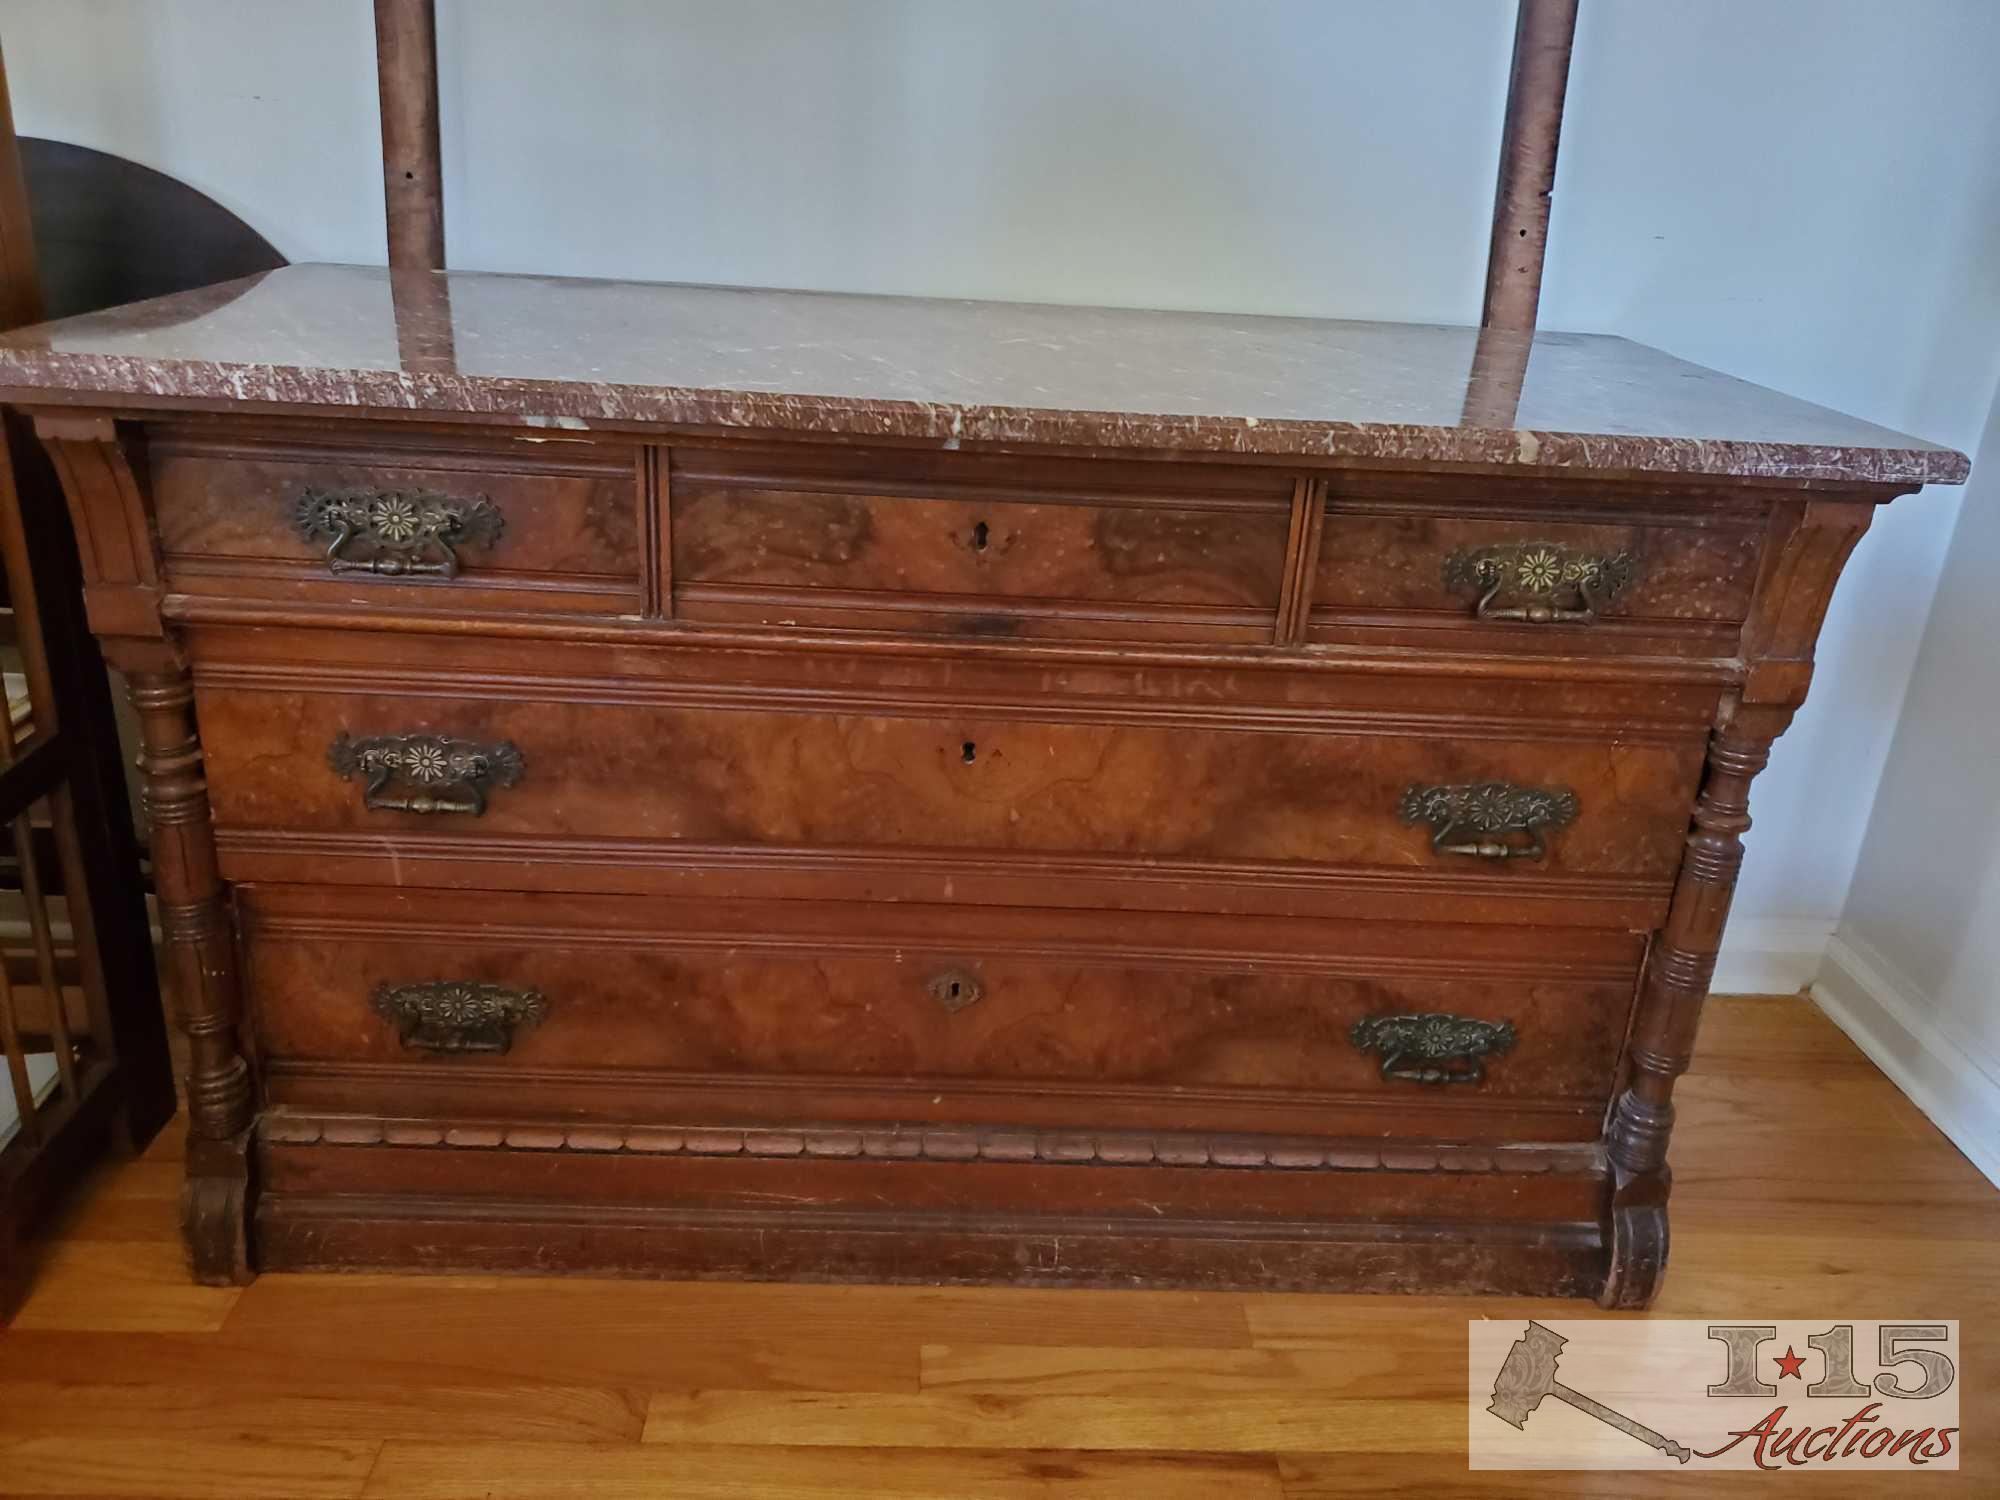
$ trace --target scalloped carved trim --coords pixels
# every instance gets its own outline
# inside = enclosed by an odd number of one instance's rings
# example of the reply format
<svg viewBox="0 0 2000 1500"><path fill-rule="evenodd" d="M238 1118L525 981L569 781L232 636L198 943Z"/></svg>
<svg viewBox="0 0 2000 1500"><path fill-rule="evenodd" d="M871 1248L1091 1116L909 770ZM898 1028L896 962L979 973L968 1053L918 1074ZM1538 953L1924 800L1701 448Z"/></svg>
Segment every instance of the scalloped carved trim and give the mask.
<svg viewBox="0 0 2000 1500"><path fill-rule="evenodd" d="M1133 1166L1207 1167L1241 1169L1535 1174L1556 1172L1600 1174L1606 1169L1598 1144L1478 1147L1443 1144L1214 1136L1183 1133L1095 1132L879 1127L737 1128L641 1125L568 1127L558 1125L455 1122L276 1112L260 1119L259 1138L269 1144L418 1147L665 1156L798 1158L805 1157Z"/></svg>

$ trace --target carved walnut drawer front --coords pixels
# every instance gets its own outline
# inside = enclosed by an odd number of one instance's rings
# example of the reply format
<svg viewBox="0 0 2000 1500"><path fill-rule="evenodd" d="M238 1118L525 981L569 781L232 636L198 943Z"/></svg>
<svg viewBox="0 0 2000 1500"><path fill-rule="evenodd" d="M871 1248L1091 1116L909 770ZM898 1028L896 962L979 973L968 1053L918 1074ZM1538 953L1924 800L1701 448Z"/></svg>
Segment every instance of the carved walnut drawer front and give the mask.
<svg viewBox="0 0 2000 1500"><path fill-rule="evenodd" d="M1245 863L1337 865L1458 874L1517 863L1537 874L1669 884L1679 860L1701 743L1689 736L1618 743L1392 719L1325 729L1268 718L1260 729L1195 728L1143 710L1052 719L1031 708L828 705L822 709L579 702L247 689L208 680L200 693L212 804L222 829L312 830L380 841L404 836L544 839L558 858L565 840L831 850L954 850L1002 855L1086 854L1184 862L1191 873Z"/></svg>
<svg viewBox="0 0 2000 1500"><path fill-rule="evenodd" d="M896 454L806 449L674 450L671 457L672 564L677 614L689 620L1015 637L1269 641L1279 605L1295 483L1287 473L1206 466L1003 460L973 455Z"/></svg>
<svg viewBox="0 0 2000 1500"><path fill-rule="evenodd" d="M304 1107L338 1087L371 1090L392 1108L396 1090L416 1088L434 1108L536 1119L555 1103L615 1120L662 1109L696 1119L719 1108L795 1117L803 1091L837 1083L810 1106L823 1117L891 1123L904 1118L1079 1126L1114 1122L1135 1127L1408 1134L1449 1110L1456 1138L1586 1139L1600 1127L1644 945L1635 935L1389 925L1134 915L1109 931L1089 913L797 902L713 903L496 895L483 902L476 930L464 931L423 894L251 886L244 905L257 1034L275 1100Z"/></svg>
<svg viewBox="0 0 2000 1500"><path fill-rule="evenodd" d="M1719 497L1700 509L1664 496L1652 505L1597 487L1547 484L1499 488L1472 480L1428 481L1334 477L1314 576L1308 641L1365 641L1388 630L1425 633L1445 650L1475 642L1487 648L1585 653L1731 654L1752 598L1768 515L1766 506L1738 497Z"/></svg>
<svg viewBox="0 0 2000 1500"><path fill-rule="evenodd" d="M374 438L361 450L278 436L255 440L205 427L154 429L147 448L168 587L193 594L355 605L397 613L497 609L630 615L640 609L638 449L598 443Z"/></svg>

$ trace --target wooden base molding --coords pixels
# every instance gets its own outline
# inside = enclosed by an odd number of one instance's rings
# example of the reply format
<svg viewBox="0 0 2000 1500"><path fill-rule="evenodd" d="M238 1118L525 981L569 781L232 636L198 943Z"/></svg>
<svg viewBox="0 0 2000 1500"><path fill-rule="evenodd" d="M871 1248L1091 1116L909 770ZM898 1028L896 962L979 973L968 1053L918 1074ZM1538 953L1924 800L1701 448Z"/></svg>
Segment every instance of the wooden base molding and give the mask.
<svg viewBox="0 0 2000 1500"><path fill-rule="evenodd" d="M577 1128L286 1114L269 1115L259 1130L264 1187L255 1213L257 1260L265 1268L381 1267L414 1270L512 1271L554 1264L601 1273L733 1278L1386 1291L1420 1291L1444 1274L1496 1295L1597 1295L1613 1258L1593 1209L1606 1195L1602 1154L1593 1146L1477 1150L1446 1144L1236 1139L1168 1134L633 1126Z"/></svg>
<svg viewBox="0 0 2000 1500"><path fill-rule="evenodd" d="M670 1156L1024 1162L1070 1165L1164 1166L1245 1169L1482 1173L1602 1173L1604 1156L1598 1145L1517 1145L1486 1147L1441 1143L1290 1139L1283 1137L1121 1132L1009 1131L986 1127L870 1129L784 1126L725 1128L702 1125L560 1125L308 1115L282 1110L266 1112L257 1128L260 1141L287 1146L342 1145Z"/></svg>
<svg viewBox="0 0 2000 1500"><path fill-rule="evenodd" d="M649 1209L595 1213L554 1205L496 1215L480 1204L413 1204L401 1198L312 1202L276 1197L261 1206L258 1225L261 1263L272 1270L371 1269L436 1272L563 1272L705 1280L1391 1293L1418 1293L1446 1286L1468 1295L1593 1297L1602 1281L1602 1251L1595 1243L1555 1244L1503 1235L1482 1226L1411 1238L1373 1220L1331 1221L1318 1226L1164 1225L1155 1220L1093 1221L1054 1216L1032 1225L955 1213L878 1222L867 1216L788 1209L709 1214Z"/></svg>

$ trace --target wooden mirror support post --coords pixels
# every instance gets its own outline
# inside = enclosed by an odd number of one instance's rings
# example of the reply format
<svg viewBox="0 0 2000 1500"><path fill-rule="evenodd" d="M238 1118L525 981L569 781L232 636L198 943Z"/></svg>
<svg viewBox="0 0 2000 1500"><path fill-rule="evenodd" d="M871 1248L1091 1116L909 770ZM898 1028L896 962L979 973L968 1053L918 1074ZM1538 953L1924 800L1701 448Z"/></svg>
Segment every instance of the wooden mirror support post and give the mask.
<svg viewBox="0 0 2000 1500"><path fill-rule="evenodd" d="M392 268L441 270L445 263L434 0L374 0L389 262Z"/></svg>

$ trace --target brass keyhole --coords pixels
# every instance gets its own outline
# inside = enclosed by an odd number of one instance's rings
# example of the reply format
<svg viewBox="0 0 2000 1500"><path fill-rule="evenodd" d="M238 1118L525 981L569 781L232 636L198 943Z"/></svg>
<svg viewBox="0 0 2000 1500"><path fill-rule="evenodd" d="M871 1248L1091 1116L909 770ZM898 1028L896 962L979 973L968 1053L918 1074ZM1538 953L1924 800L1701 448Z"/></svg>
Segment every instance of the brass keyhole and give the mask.
<svg viewBox="0 0 2000 1500"><path fill-rule="evenodd" d="M981 999L983 990L977 979L967 972L958 970L947 970L934 975L927 985L928 994L947 1012L956 1013Z"/></svg>
<svg viewBox="0 0 2000 1500"><path fill-rule="evenodd" d="M972 546L975 551L985 551L989 544L989 526L985 521L979 521L972 530Z"/></svg>

